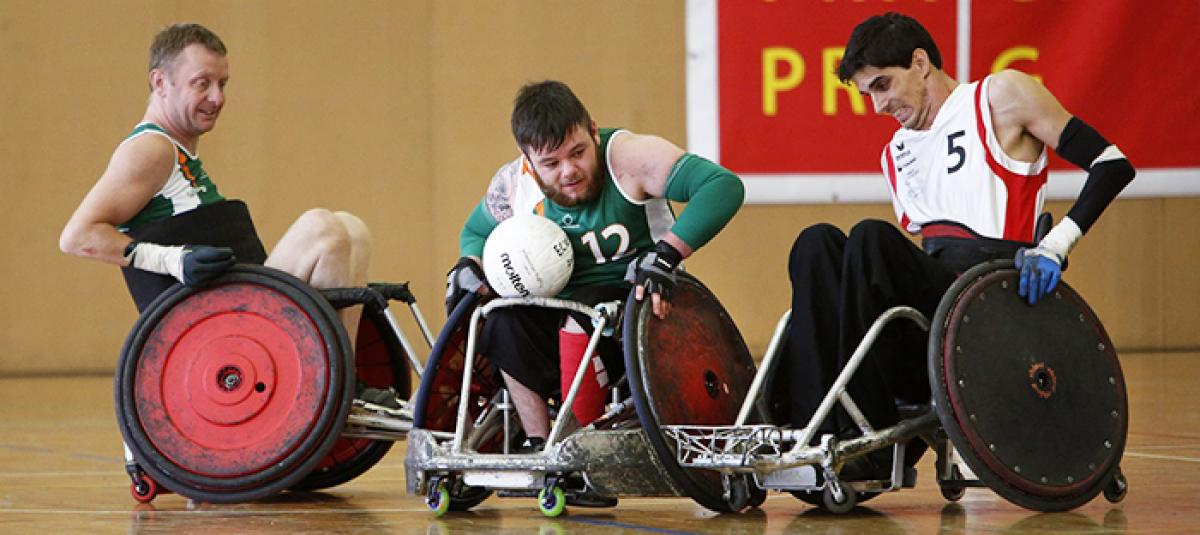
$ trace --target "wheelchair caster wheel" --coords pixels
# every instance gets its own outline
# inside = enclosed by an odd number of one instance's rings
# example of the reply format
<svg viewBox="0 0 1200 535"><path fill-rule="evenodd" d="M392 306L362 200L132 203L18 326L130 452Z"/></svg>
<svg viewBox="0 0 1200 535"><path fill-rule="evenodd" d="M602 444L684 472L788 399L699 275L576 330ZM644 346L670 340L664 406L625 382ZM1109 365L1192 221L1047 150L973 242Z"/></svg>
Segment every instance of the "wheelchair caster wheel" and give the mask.
<svg viewBox="0 0 1200 535"><path fill-rule="evenodd" d="M544 516L553 518L561 515L565 509L566 501L565 494L562 488L558 486L543 488L538 495L538 506L540 511Z"/></svg>
<svg viewBox="0 0 1200 535"><path fill-rule="evenodd" d="M443 517L450 508L451 501L449 492L444 484L438 483L434 489L426 499L426 504L436 517Z"/></svg>
<svg viewBox="0 0 1200 535"><path fill-rule="evenodd" d="M747 503L747 507L757 508L761 506L765 503L767 496L767 491L750 482L749 487L749 499Z"/></svg>
<svg viewBox="0 0 1200 535"><path fill-rule="evenodd" d="M132 497L140 503L146 504L151 502L157 495L159 491L156 482L148 476L144 474L139 474L134 482L131 483L130 490Z"/></svg>
<svg viewBox="0 0 1200 535"><path fill-rule="evenodd" d="M1128 483L1126 478L1119 468L1102 491L1104 496L1110 503L1120 503L1125 497L1128 490Z"/></svg>
<svg viewBox="0 0 1200 535"><path fill-rule="evenodd" d="M956 502L960 500L965 494L965 487L951 483L943 483L939 485L941 494L947 501Z"/></svg>
<svg viewBox="0 0 1200 535"><path fill-rule="evenodd" d="M848 486L835 482L828 482L823 490L822 503L825 509L834 514L843 514L848 512L853 509L857 502L857 492ZM842 495L839 500L838 494Z"/></svg>
<svg viewBox="0 0 1200 535"><path fill-rule="evenodd" d="M961 483L963 478L959 469L957 466L952 466L950 473L950 477L946 480L938 481L941 494L947 501L956 502L960 500L965 495L965 488Z"/></svg>
<svg viewBox="0 0 1200 535"><path fill-rule="evenodd" d="M749 486L745 478L740 476L731 476L725 483L727 487L724 497L727 505L731 511L736 512L740 511L748 506L751 498Z"/></svg>

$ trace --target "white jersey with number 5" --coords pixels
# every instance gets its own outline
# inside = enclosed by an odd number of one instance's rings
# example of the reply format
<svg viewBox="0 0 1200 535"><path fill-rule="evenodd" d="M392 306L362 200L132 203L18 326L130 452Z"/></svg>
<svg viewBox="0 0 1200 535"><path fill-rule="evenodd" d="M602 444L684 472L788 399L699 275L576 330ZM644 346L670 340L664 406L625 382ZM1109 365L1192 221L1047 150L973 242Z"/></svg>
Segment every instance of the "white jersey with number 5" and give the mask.
<svg viewBox="0 0 1200 535"><path fill-rule="evenodd" d="M1041 211L1047 174L1047 159L1045 147L1035 162L1024 162L1013 159L1004 153L994 133L987 95L989 77L979 82L959 85L942 105L929 130L899 129L883 151L881 164L891 189L893 205L902 227L911 233L918 233L923 225L936 221L950 221L965 225L984 237L1032 242L1036 216Z"/></svg>

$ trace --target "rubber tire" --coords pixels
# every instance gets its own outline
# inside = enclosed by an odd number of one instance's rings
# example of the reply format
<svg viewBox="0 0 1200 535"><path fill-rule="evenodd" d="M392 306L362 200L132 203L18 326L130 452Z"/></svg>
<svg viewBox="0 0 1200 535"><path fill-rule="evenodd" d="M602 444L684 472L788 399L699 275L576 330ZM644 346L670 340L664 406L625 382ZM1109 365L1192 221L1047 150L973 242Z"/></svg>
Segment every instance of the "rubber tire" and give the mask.
<svg viewBox="0 0 1200 535"><path fill-rule="evenodd" d="M319 466L293 487L294 490L311 491L334 487L345 483L357 478L374 466L390 451L394 443L390 440L372 440L343 438L342 441L364 441L366 446L348 459L326 467ZM389 385L374 384L370 385L379 388L389 386L402 398L408 398L411 390L410 368L402 345L382 312L371 313L365 309L360 324L368 322L379 336L387 352L391 378ZM359 346L362 342L363 328L360 327L355 353L357 358ZM340 441L333 448L335 452L343 445Z"/></svg>
<svg viewBox="0 0 1200 535"><path fill-rule="evenodd" d="M1089 502L1107 485L1101 482L1075 495L1058 498L1039 496L1015 487L989 468L973 450L960 425L958 416L953 412L949 398L945 366L942 355L950 329L948 324L963 296L984 278L999 278L1016 272L1013 260L997 260L976 265L958 277L943 297L931 322L928 350L928 372L936 413L950 441L958 451L969 468L993 491L1014 504L1036 511L1053 512L1070 510ZM1115 448L1108 476L1096 479L1107 483L1119 470L1119 462L1125 446L1125 435L1121 434ZM1082 304L1082 313L1095 319L1095 314L1065 281L1060 281L1055 291L1072 297ZM1111 350L1113 344L1097 318L1094 324L1103 343ZM1118 361L1114 352L1113 361L1120 391L1126 392ZM1127 399L1123 399L1120 414L1124 421L1122 428L1128 432L1128 412ZM998 276L997 272L1007 272Z"/></svg>
<svg viewBox="0 0 1200 535"><path fill-rule="evenodd" d="M448 359L460 358L465 349L466 335L471 315L476 307L482 305L483 301L478 294L470 293L461 300L449 315L430 353L413 406L414 428L430 429L431 417L430 397L437 391L441 381L446 381L449 388L457 389L461 387L461 374L448 378L439 373L439 367ZM450 510L466 511L485 501L492 494L491 490L463 485L459 492L450 494ZM453 431L452 424L444 428L432 429L438 431Z"/></svg>
<svg viewBox="0 0 1200 535"><path fill-rule="evenodd" d="M719 473L700 469L684 469L676 460L673 439L669 439L660 429L659 407L655 406L653 385L642 370L643 356L640 349L643 345L642 335L652 315L649 299L637 302L631 289L624 308L623 335L626 371L638 418L648 440L668 475L683 492L704 507L718 513L734 512L724 497ZM742 347L741 355L729 355L730 359L741 357L742 368L748 368L744 385L733 385L743 389L742 393L726 392L730 399L736 399L739 406L753 377L754 364L736 327L719 301L702 283L687 273L680 272L677 277L673 300L679 301L684 291L699 292L708 297L737 338L735 345ZM751 420L761 422L767 419L756 402ZM736 416L738 406L734 405L730 412ZM731 415L725 425L732 424L734 419ZM697 424L704 422L687 422Z"/></svg>
<svg viewBox="0 0 1200 535"><path fill-rule="evenodd" d="M236 503L266 498L292 487L308 474L330 451L346 421L353 393L353 376L347 373L350 366L350 345L336 313L318 292L302 281L281 271L254 265L237 265L203 289L191 288L178 284L159 295L138 319L123 346L114 381L114 398L118 424L124 440L139 466L162 487L193 500L212 503ZM143 347L157 326L176 305L193 294L230 284L260 285L281 293L309 316L320 334L328 360L326 374L329 387L323 397L323 410L317 417L310 431L293 451L267 469L256 473L234 478L216 478L190 473L157 450L141 426L138 407L134 395L137 369Z"/></svg>

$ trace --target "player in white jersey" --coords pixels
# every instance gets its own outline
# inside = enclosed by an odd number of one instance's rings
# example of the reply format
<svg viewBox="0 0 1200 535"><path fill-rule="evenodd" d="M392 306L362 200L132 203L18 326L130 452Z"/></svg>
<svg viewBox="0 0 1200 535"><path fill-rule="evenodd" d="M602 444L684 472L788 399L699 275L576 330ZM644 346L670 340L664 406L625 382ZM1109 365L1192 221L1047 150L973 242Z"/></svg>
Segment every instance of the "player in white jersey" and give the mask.
<svg viewBox="0 0 1200 535"><path fill-rule="evenodd" d="M116 148L106 170L81 202L62 231L59 248L66 253L124 267L131 294L140 310L176 280L190 286L205 285L236 262L261 263L289 273L319 288L365 285L371 238L364 222L351 214L320 209L308 210L293 223L268 256L264 252L245 207L238 201L228 201L221 197L197 158L199 137L213 129L226 100L224 89L230 73L225 45L217 35L199 24L174 24L159 31L151 46L148 78L150 93L145 113L134 132ZM354 340L362 308L355 306L339 311L350 340Z"/></svg>
<svg viewBox="0 0 1200 535"><path fill-rule="evenodd" d="M901 228L922 235L922 249L917 248L895 227L883 221L861 221L847 235L831 225L815 225L802 231L788 258L793 294L785 377L776 393L789 402L777 408L777 417L797 427L805 425L872 322L888 307L908 304L930 317L958 272L984 260L1015 257L1021 271L1020 293L1032 305L1056 286L1064 260L1074 244L1135 175L1124 155L1092 128L1070 114L1043 85L1025 74L1007 69L972 84L960 84L942 70L941 54L926 30L916 20L893 12L867 19L853 30L837 75L872 98L876 113L890 115L902 125L882 152L882 166ZM925 359L926 336L917 327L890 326L865 359L847 389L874 428L883 428L898 422L896 400L925 404L930 398ZM1069 213L1036 244L1032 243L1046 179L1046 146L1090 173L1084 187ZM881 478L890 473L890 452L847 462L847 477ZM840 408L821 424L820 432L852 437L857 428ZM908 464L914 463L924 447L910 447Z"/></svg>

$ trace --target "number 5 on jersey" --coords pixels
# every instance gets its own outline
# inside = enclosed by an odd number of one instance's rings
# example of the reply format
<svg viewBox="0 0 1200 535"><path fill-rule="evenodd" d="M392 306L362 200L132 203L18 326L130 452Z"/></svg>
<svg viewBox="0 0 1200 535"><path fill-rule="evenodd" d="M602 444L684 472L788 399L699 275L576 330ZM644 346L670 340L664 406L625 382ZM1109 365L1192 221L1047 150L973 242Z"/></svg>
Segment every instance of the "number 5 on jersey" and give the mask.
<svg viewBox="0 0 1200 535"><path fill-rule="evenodd" d="M948 151L948 156L957 157L957 162L948 168L947 173L953 173L962 168L965 161L966 152L963 147L955 145L955 140L965 135L965 131L960 130L947 135Z"/></svg>

